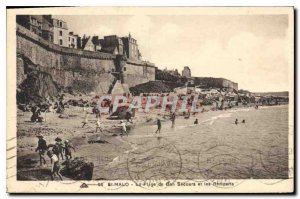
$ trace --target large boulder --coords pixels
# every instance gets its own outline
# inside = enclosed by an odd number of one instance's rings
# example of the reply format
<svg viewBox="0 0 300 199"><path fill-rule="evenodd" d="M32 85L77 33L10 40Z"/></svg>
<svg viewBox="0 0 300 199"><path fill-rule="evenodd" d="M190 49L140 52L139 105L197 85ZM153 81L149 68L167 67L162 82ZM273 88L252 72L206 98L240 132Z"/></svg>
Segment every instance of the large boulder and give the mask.
<svg viewBox="0 0 300 199"><path fill-rule="evenodd" d="M61 164L63 165L63 166L61 170L61 174L65 176L74 180L92 180L94 165L93 163L81 157L76 157L75 159L67 160Z"/></svg>

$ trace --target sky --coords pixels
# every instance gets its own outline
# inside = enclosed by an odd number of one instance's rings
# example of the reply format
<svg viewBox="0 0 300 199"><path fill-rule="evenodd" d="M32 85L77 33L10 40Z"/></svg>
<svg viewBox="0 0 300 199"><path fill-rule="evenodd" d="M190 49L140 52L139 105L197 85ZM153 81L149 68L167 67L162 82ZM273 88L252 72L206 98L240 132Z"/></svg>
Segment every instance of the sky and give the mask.
<svg viewBox="0 0 300 199"><path fill-rule="evenodd" d="M63 15L65 16L52 16L67 21L69 30L81 36L86 35L96 35L102 37L106 35L111 35L126 36L130 33L137 41L144 60L152 62L159 68L177 69L181 73L184 66L189 66L192 72L192 76L207 77L222 77L238 83L240 89L244 89L256 92L279 91L285 91L289 90L288 76L288 54L287 56L288 42L287 32L288 26L288 15L282 15L210 15L148 15L140 16L128 15L118 16L114 15L110 16L99 15L89 16Z"/></svg>

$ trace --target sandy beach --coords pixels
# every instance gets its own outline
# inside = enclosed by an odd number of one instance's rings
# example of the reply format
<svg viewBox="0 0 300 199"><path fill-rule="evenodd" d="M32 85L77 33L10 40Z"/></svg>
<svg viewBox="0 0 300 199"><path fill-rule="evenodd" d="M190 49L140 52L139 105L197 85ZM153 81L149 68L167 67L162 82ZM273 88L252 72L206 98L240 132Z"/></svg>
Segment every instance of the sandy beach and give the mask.
<svg viewBox="0 0 300 199"><path fill-rule="evenodd" d="M64 115L68 115L68 118L58 118L59 114L53 113L42 113L46 120L42 123L33 123L29 121L31 113L18 111L18 134L17 143L18 179L23 180L46 180L50 179L46 171L50 166L50 159L47 159L47 166L39 167L39 157L35 150L37 146L37 134L42 133L48 145L55 143L54 139L58 136L64 140L69 139L76 150L73 157L83 157L94 163L93 179L111 180L118 179L132 180L145 178L162 179L202 179L213 178L218 179L279 178L288 178L288 142L287 138L288 120L288 105L261 107L257 110L252 107L237 108L224 111L210 111L198 114L187 119L182 116L176 118L175 128L171 128L171 121L167 118L165 119L155 111L151 113L136 113L131 130L128 136L120 136L119 120L107 120L105 114L101 118L103 132L95 133L96 125L96 117L91 112L91 108L87 108L89 124L82 128L85 115L82 107L71 107L66 109ZM162 118L162 130L160 135L156 134L156 118ZM96 140L100 135L101 143L88 143L92 140ZM239 123L237 126L234 122L236 118L240 121L245 120L245 124ZM199 121L198 125L193 124L197 117ZM138 160L139 166L134 166Z"/></svg>

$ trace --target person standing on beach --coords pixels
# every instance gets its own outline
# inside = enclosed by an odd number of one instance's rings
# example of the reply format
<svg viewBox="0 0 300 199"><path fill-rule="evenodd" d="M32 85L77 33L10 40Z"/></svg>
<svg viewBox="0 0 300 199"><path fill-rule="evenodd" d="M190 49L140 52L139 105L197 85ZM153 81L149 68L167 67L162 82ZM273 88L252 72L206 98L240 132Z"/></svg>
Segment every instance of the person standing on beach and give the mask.
<svg viewBox="0 0 300 199"><path fill-rule="evenodd" d="M162 125L161 124L161 120L159 119L157 119L157 129L155 133L159 133L160 135Z"/></svg>
<svg viewBox="0 0 300 199"><path fill-rule="evenodd" d="M175 124L175 121L176 117L175 113L172 113L171 116L172 126L170 127L174 128Z"/></svg>
<svg viewBox="0 0 300 199"><path fill-rule="evenodd" d="M194 122L194 124L196 124L197 126L198 122L198 118L196 118Z"/></svg>
<svg viewBox="0 0 300 199"><path fill-rule="evenodd" d="M85 118L83 122L82 122L83 124L82 129L87 123L88 125L88 115L86 111L85 113Z"/></svg>
<svg viewBox="0 0 300 199"><path fill-rule="evenodd" d="M69 140L65 140L64 144L65 142L65 144L64 148L66 160L70 159L68 158L72 159L72 154L71 149L73 149L75 153L75 149L69 142Z"/></svg>
<svg viewBox="0 0 300 199"><path fill-rule="evenodd" d="M127 111L126 112L126 117L125 115L127 122L131 122L132 124L132 116L131 112Z"/></svg>
<svg viewBox="0 0 300 199"><path fill-rule="evenodd" d="M57 157L59 161L59 156L61 155L62 160L64 160L63 153L63 148L64 148L63 146L62 139L58 137L54 140L56 141L55 146L54 144L52 151L53 149L53 152Z"/></svg>
<svg viewBox="0 0 300 199"><path fill-rule="evenodd" d="M236 126L238 123L238 119L236 119L235 122Z"/></svg>
<svg viewBox="0 0 300 199"><path fill-rule="evenodd" d="M51 178L52 182L54 180L54 176L57 175L59 175L57 176L61 179L59 180L63 180L63 179L60 173L60 169L59 160L56 154L54 154L50 149L47 153L48 157L50 158L52 162L51 171Z"/></svg>
<svg viewBox="0 0 300 199"><path fill-rule="evenodd" d="M100 118L101 118L101 113L98 107L96 105L93 110L93 113L95 113L97 119Z"/></svg>
<svg viewBox="0 0 300 199"><path fill-rule="evenodd" d="M124 135L124 132L128 137L128 134L125 121L121 121L121 135Z"/></svg>
<svg viewBox="0 0 300 199"><path fill-rule="evenodd" d="M100 120L101 119L97 118L96 127L96 131L95 132L97 133L98 128L102 134L103 132L101 126Z"/></svg>
<svg viewBox="0 0 300 199"><path fill-rule="evenodd" d="M111 114L113 110L113 105L110 101L109 106L109 114Z"/></svg>
<svg viewBox="0 0 300 199"><path fill-rule="evenodd" d="M38 141L38 145L35 151L38 152L39 152L40 162L41 167L43 164L47 164L46 163L45 157L44 157L48 147L47 148L47 144L46 142L43 138L43 136L44 135L40 134L37 136L39 140Z"/></svg>

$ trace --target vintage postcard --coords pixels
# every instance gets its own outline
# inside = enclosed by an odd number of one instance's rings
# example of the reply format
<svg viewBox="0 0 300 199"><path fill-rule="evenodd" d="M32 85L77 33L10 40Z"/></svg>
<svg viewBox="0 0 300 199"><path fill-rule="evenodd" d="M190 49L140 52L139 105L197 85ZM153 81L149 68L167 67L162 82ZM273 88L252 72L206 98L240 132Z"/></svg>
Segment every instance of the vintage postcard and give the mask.
<svg viewBox="0 0 300 199"><path fill-rule="evenodd" d="M57 8L40 8L7 9L7 192L12 193L294 193L294 7L89 7Z"/></svg>

